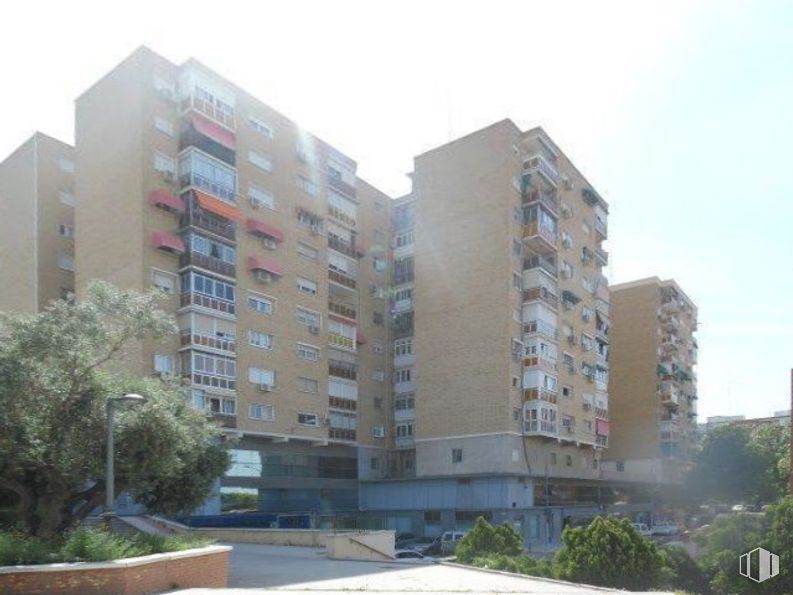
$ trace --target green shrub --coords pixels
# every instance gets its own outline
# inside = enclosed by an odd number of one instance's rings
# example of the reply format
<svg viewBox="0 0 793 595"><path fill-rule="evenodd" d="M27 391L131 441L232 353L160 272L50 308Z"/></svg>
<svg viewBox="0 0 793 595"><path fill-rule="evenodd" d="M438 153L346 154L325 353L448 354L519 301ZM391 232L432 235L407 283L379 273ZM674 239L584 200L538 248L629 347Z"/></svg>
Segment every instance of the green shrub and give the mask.
<svg viewBox="0 0 793 595"><path fill-rule="evenodd" d="M664 560L654 543L638 534L627 519L622 519L597 517L588 527L568 528L562 534L564 546L557 554L555 560L556 570L560 578L573 581L616 588L643 590L652 588L660 583L663 576Z"/></svg>
<svg viewBox="0 0 793 595"><path fill-rule="evenodd" d="M205 547L209 542L208 540L201 538L189 536L173 535L161 535L139 534L133 538L134 543L143 550L147 554L153 554L180 551L193 548Z"/></svg>
<svg viewBox="0 0 793 595"><path fill-rule="evenodd" d="M140 556L148 553L144 547L138 544L135 540L101 530L80 528L68 534L60 550L62 561L84 561L95 562Z"/></svg>
<svg viewBox="0 0 793 595"><path fill-rule="evenodd" d="M496 554L487 556L480 556L471 560L470 564L477 567L495 570L499 570L528 575L542 577L554 577L555 575L552 564L548 561L542 560L536 560L526 556L510 556L503 554Z"/></svg>
<svg viewBox="0 0 793 595"><path fill-rule="evenodd" d="M501 554L508 556L515 556L523 552L523 538L506 522L494 528L487 520L480 516L476 521L474 526L460 541L455 550L456 557L463 562L469 562L477 557Z"/></svg>
<svg viewBox="0 0 793 595"><path fill-rule="evenodd" d="M57 556L53 556L53 547L51 543L44 540L26 537L22 535L10 533L0 533L0 566L20 565L31 564L40 564L58 561Z"/></svg>
<svg viewBox="0 0 793 595"><path fill-rule="evenodd" d="M703 595L710 593L709 581L705 574L684 548L677 546L663 546L661 550L666 571L662 581L665 587Z"/></svg>

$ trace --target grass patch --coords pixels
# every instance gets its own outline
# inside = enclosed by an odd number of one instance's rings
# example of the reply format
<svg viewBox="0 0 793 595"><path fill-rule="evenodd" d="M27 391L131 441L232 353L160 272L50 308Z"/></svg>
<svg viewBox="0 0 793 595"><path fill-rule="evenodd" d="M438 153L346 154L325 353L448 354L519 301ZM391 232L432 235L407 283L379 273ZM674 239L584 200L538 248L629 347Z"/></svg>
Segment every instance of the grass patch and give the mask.
<svg viewBox="0 0 793 595"><path fill-rule="evenodd" d="M57 540L44 540L11 533L0 533L0 566L53 563L58 562L97 562L185 550L209 545L209 540L189 536L173 535L169 536L140 534L130 537L115 534L99 529L88 529L82 528L71 532Z"/></svg>

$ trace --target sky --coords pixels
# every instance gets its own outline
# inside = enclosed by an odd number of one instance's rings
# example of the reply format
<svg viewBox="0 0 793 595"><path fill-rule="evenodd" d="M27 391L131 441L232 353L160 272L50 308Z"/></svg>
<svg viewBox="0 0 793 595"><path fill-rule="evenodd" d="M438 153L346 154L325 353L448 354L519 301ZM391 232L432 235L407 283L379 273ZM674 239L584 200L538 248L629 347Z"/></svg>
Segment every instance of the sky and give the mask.
<svg viewBox="0 0 793 595"><path fill-rule="evenodd" d="M710 415L733 414L764 416L789 407L790 369L793 365L793 97L793 2L711 0L650 2L490 1L238 1L43 2L32 0L7 10L0 42L0 66L6 91L0 94L0 155L6 155L36 130L73 142L73 99L142 44L176 62L195 57L358 161L360 175L394 197L408 192L413 156L508 116L523 128L542 125L610 204L608 276L613 284L654 275L675 278L700 309L699 421Z"/></svg>

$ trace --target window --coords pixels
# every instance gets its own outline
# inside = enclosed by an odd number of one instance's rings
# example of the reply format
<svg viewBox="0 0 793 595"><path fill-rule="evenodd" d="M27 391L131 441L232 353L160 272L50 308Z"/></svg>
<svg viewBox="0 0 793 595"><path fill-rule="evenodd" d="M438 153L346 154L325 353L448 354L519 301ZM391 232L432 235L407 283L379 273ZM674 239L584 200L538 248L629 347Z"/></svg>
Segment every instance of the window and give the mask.
<svg viewBox="0 0 793 595"><path fill-rule="evenodd" d="M384 317L382 313L380 312L374 312L373 315L373 323L377 325L383 325L384 323Z"/></svg>
<svg viewBox="0 0 793 595"><path fill-rule="evenodd" d="M523 252L523 245L519 239L513 238L513 242L512 246L513 250L513 254L516 256L521 256Z"/></svg>
<svg viewBox="0 0 793 595"><path fill-rule="evenodd" d="M251 115L248 120L250 127L263 136L269 139L273 138L273 129L262 120L256 117Z"/></svg>
<svg viewBox="0 0 793 595"><path fill-rule="evenodd" d="M572 398L574 393L573 387L568 385L566 385L562 387L562 396L566 398Z"/></svg>
<svg viewBox="0 0 793 595"><path fill-rule="evenodd" d="M373 456L370 460L370 469L373 470L378 470L379 468L379 458Z"/></svg>
<svg viewBox="0 0 793 595"><path fill-rule="evenodd" d="M173 355L169 354L154 354L154 372L162 374L173 374L175 368Z"/></svg>
<svg viewBox="0 0 793 595"><path fill-rule="evenodd" d="M195 233L190 233L185 239L191 250L193 252L217 259L232 265L236 263L236 249L223 243Z"/></svg>
<svg viewBox="0 0 793 595"><path fill-rule="evenodd" d="M322 219L306 210L300 209L297 216L298 223L309 228L316 233L320 233L322 229Z"/></svg>
<svg viewBox="0 0 793 595"><path fill-rule="evenodd" d="M386 268L386 261L384 257L380 256L373 256L372 261L373 270L376 272L385 272Z"/></svg>
<svg viewBox="0 0 793 595"><path fill-rule="evenodd" d="M413 341L411 337L406 339L399 339L394 342L394 352L396 356L409 355L413 353L412 346Z"/></svg>
<svg viewBox="0 0 793 595"><path fill-rule="evenodd" d="M70 238L74 238L74 226L65 224L59 224L59 234L63 237Z"/></svg>
<svg viewBox="0 0 793 595"><path fill-rule="evenodd" d="M193 405L200 409L206 410L214 414L223 415L236 415L236 399L216 396L209 396L200 391L193 391Z"/></svg>
<svg viewBox="0 0 793 595"><path fill-rule="evenodd" d="M258 404L251 404L249 407L249 418L254 419L268 421L273 421L275 417L274 405Z"/></svg>
<svg viewBox="0 0 793 595"><path fill-rule="evenodd" d="M231 203L237 203L237 176L234 168L225 163L193 149L189 149L180 156L179 161L180 183L183 187L189 185L195 186L221 199Z"/></svg>
<svg viewBox="0 0 793 595"><path fill-rule="evenodd" d="M250 163L256 166L264 171L268 172L272 171L273 167L272 161L266 156L261 154L254 151L249 151L248 155L248 159Z"/></svg>
<svg viewBox="0 0 793 595"><path fill-rule="evenodd" d="M313 394L319 394L319 385L318 380L304 377L298 377L298 391Z"/></svg>
<svg viewBox="0 0 793 595"><path fill-rule="evenodd" d="M302 257L308 260L317 261L319 253L317 249L309 245L302 242L298 242L297 249L297 253Z"/></svg>
<svg viewBox="0 0 793 595"><path fill-rule="evenodd" d="M594 338L586 334L582 334L581 339L581 347L583 351L591 351L594 347Z"/></svg>
<svg viewBox="0 0 793 595"><path fill-rule="evenodd" d="M382 409L383 401L382 397L374 397L373 400L373 405L375 409Z"/></svg>
<svg viewBox="0 0 793 595"><path fill-rule="evenodd" d="M270 315L273 313L273 300L257 295L248 294L247 301L248 308L261 314Z"/></svg>
<svg viewBox="0 0 793 595"><path fill-rule="evenodd" d="M297 289L302 292L306 294L314 296L317 295L318 289L317 283L313 281L301 277L297 277Z"/></svg>
<svg viewBox="0 0 793 595"><path fill-rule="evenodd" d="M405 369L396 370L394 373L394 382L397 383L410 382L411 378L411 368L403 368Z"/></svg>
<svg viewBox="0 0 793 595"><path fill-rule="evenodd" d="M258 208L265 207L271 209L275 209L275 202L273 194L255 185L249 185L248 192L249 199L253 208Z"/></svg>
<svg viewBox="0 0 793 595"><path fill-rule="evenodd" d="M424 511L424 523L441 523L441 511Z"/></svg>
<svg viewBox="0 0 793 595"><path fill-rule="evenodd" d="M195 272L192 272L188 275L181 276L182 293L192 292L234 304L235 299L236 289L234 285L217 280ZM229 311L233 314L233 305Z"/></svg>
<svg viewBox="0 0 793 595"><path fill-rule="evenodd" d="M575 267L570 263L563 260L561 268L561 277L569 279L573 277L575 272Z"/></svg>
<svg viewBox="0 0 793 595"><path fill-rule="evenodd" d="M313 181L299 174L296 179L297 187L301 189L310 196L314 197L318 196L319 192L319 185Z"/></svg>
<svg viewBox="0 0 793 595"><path fill-rule="evenodd" d="M583 322L588 323L593 319L594 315L594 310L587 306L582 306L581 317Z"/></svg>
<svg viewBox="0 0 793 595"><path fill-rule="evenodd" d="M415 397L413 393L409 393L411 394L401 395L395 398L394 405L394 409L400 411L406 410L410 410L415 408Z"/></svg>
<svg viewBox="0 0 793 595"><path fill-rule="evenodd" d="M59 191L59 199L61 203L65 205L74 207L76 202L75 196L72 192L66 191Z"/></svg>
<svg viewBox="0 0 793 595"><path fill-rule="evenodd" d="M401 438L412 437L414 434L414 422L404 422L396 425L396 437Z"/></svg>
<svg viewBox="0 0 793 595"><path fill-rule="evenodd" d="M301 343L297 343L297 349L296 353L298 358L308 361L318 361L320 358L320 349L316 347L306 344Z"/></svg>
<svg viewBox="0 0 793 595"><path fill-rule="evenodd" d="M154 125L157 130L170 137L174 137L174 128L173 123L169 120L165 118L159 116L155 116L154 121Z"/></svg>
<svg viewBox="0 0 793 595"><path fill-rule="evenodd" d="M394 240L394 247L397 248L414 244L414 230L408 230L395 235ZM379 241L376 235L374 240Z"/></svg>
<svg viewBox="0 0 793 595"><path fill-rule="evenodd" d="M570 467L573 463L573 460L571 455L566 455L566 466Z"/></svg>
<svg viewBox="0 0 793 595"><path fill-rule="evenodd" d="M248 340L250 345L268 350L273 350L273 335L252 330L248 330Z"/></svg>
<svg viewBox="0 0 793 595"><path fill-rule="evenodd" d="M75 167L74 162L68 159L64 158L60 158L58 163L60 170L66 173L75 173Z"/></svg>
<svg viewBox="0 0 793 595"><path fill-rule="evenodd" d="M519 273L513 272L512 280L512 284L514 289L521 290L523 285L521 276Z"/></svg>
<svg viewBox="0 0 793 595"><path fill-rule="evenodd" d="M297 318L301 323L307 325L305 326L320 327L321 325L321 317L319 313L298 306L296 309L296 314Z"/></svg>
<svg viewBox="0 0 793 595"><path fill-rule="evenodd" d="M174 175L176 169L175 160L172 158L159 152L155 152L154 157L154 169L160 173Z"/></svg>
<svg viewBox="0 0 793 595"><path fill-rule="evenodd" d="M312 426L316 427L319 426L319 419L318 415L310 413L298 413L297 420L298 418L298 424L308 426Z"/></svg>
<svg viewBox="0 0 793 595"><path fill-rule="evenodd" d="M385 372L382 370L376 370L374 371L373 371L371 376L372 380L379 381L381 382L385 380Z"/></svg>
<svg viewBox="0 0 793 595"><path fill-rule="evenodd" d="M452 463L461 463L462 461L462 457L463 453L462 449L461 449L456 448L452 449Z"/></svg>
<svg viewBox="0 0 793 595"><path fill-rule="evenodd" d="M249 368L249 381L254 384L259 385L275 386L275 372L271 370L256 368Z"/></svg>
<svg viewBox="0 0 793 595"><path fill-rule="evenodd" d="M625 462L623 461L617 461L616 464L616 470L619 472L624 472L625 470Z"/></svg>
<svg viewBox="0 0 793 595"><path fill-rule="evenodd" d="M550 453L550 464L555 466L557 463L557 456L555 452L551 452L553 453Z"/></svg>
<svg viewBox="0 0 793 595"><path fill-rule="evenodd" d="M63 254L59 256L59 267L63 270L69 271L73 272L75 270L74 261L74 257L71 255L67 255Z"/></svg>
<svg viewBox="0 0 793 595"><path fill-rule="evenodd" d="M152 283L154 287L166 294L174 294L176 283L176 276L170 273L156 270L152 270L151 279L152 277Z"/></svg>

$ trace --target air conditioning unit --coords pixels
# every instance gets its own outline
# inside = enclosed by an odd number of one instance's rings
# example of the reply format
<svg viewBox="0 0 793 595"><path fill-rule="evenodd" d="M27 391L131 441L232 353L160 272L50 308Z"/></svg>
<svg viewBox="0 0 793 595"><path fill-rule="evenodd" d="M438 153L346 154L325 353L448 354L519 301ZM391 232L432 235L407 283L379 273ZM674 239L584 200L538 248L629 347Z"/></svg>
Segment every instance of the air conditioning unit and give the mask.
<svg viewBox="0 0 793 595"><path fill-rule="evenodd" d="M585 403L587 402L583 403L583 408L585 411L589 411L592 409L592 405L589 403Z"/></svg>
<svg viewBox="0 0 793 595"><path fill-rule="evenodd" d="M309 333L316 335L318 335L320 331L319 327L311 325L312 326L308 326L308 329Z"/></svg>
<svg viewBox="0 0 793 595"><path fill-rule="evenodd" d="M384 428L382 427L374 427L372 431L373 435L373 437L378 438L384 438L385 436Z"/></svg>
<svg viewBox="0 0 793 595"><path fill-rule="evenodd" d="M573 188L573 184L571 180L566 176L562 176L562 184L565 190L570 190Z"/></svg>
<svg viewBox="0 0 793 595"><path fill-rule="evenodd" d="M162 174L163 179L168 182L174 182L175 180L175 172L171 171L163 171Z"/></svg>
<svg viewBox="0 0 793 595"><path fill-rule="evenodd" d="M268 249L273 250L277 248L277 243L274 239L267 237L263 238L262 239L262 243L264 247Z"/></svg>
<svg viewBox="0 0 793 595"><path fill-rule="evenodd" d="M273 279L273 275L266 271L258 270L253 274L256 280L262 283L270 283Z"/></svg>
<svg viewBox="0 0 793 595"><path fill-rule="evenodd" d="M273 391L275 387L273 385L265 383L261 383L258 387L261 392L271 392Z"/></svg>

